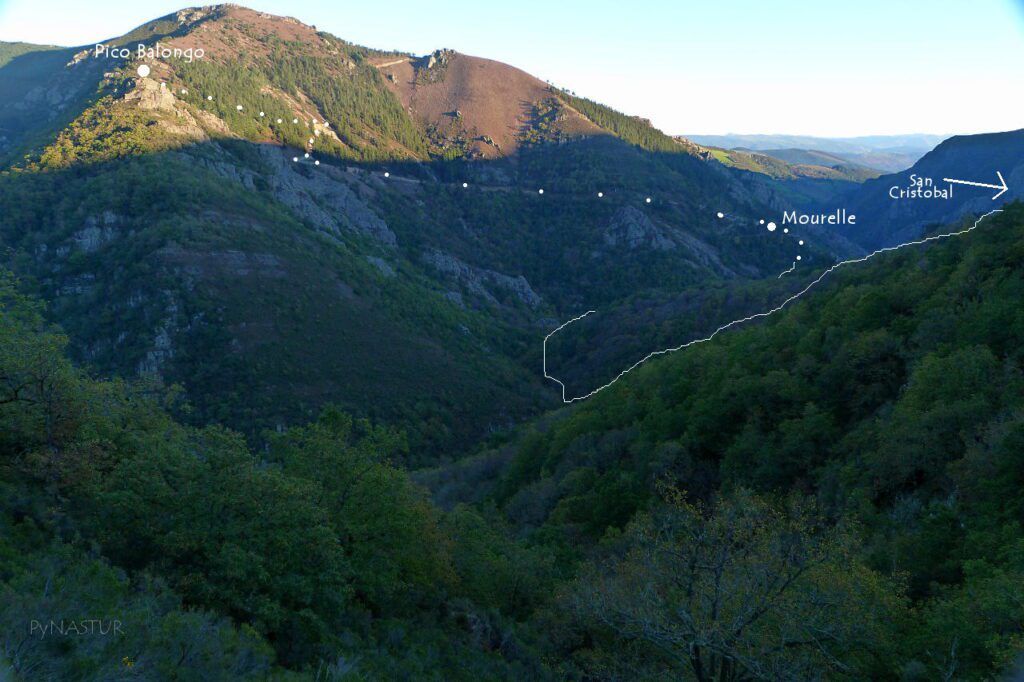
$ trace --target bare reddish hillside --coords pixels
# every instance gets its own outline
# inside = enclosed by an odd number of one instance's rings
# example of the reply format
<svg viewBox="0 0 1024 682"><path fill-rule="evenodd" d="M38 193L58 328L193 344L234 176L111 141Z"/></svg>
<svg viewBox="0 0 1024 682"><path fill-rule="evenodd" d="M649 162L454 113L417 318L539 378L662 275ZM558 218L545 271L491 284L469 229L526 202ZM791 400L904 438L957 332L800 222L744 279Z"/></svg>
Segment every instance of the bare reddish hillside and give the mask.
<svg viewBox="0 0 1024 682"><path fill-rule="evenodd" d="M537 125L542 111L544 132L554 138L609 134L563 102L554 111L549 102L555 97L544 82L517 68L496 61L464 55L445 49L421 58L369 49L356 58L347 53L345 43L293 18L276 16L234 5L185 9L167 17L187 29L162 42L174 48L204 49L206 61L220 63L267 60L273 46L288 45L291 52L323 57L330 66L329 78L343 78L355 72L364 59L377 68L386 87L397 95L402 105L428 139L432 153L456 148L472 157L494 158L514 153L528 131ZM268 93L289 104L290 112L302 120L322 120L325 116L305 93L276 91ZM416 157L424 152L408 149L369 128L356 136L395 150L399 156ZM153 63L156 76L171 80L170 69Z"/></svg>
<svg viewBox="0 0 1024 682"><path fill-rule="evenodd" d="M175 18L183 25L194 24L193 28L183 35L163 41L171 47L203 49L207 59L233 60L241 53L262 54L266 49L262 40L271 35L283 41L292 41L313 45L325 43L318 35L316 29L293 18L272 15L236 5L227 5L186 9L176 13Z"/></svg>
<svg viewBox="0 0 1024 682"><path fill-rule="evenodd" d="M462 128L473 141L473 148L487 158L512 153L517 146L522 129L530 123L535 105L551 95L546 84L538 79L514 67L495 61L447 51L433 66L428 66L431 58L381 58L376 62L389 87L396 92L411 115L425 128L435 127L443 131ZM568 119L559 122L561 130L571 134L600 134L605 132L573 111L568 111Z"/></svg>

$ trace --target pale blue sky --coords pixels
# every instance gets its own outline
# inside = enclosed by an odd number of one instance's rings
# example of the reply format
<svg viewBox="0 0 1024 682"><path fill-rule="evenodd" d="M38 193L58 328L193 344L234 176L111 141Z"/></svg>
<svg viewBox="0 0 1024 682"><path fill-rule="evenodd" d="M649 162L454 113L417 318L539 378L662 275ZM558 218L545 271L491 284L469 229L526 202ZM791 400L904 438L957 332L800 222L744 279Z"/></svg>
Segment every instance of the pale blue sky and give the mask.
<svg viewBox="0 0 1024 682"><path fill-rule="evenodd" d="M243 4L268 12L292 16L351 41L373 47L425 53L441 46L500 60L632 114L646 116L669 133L771 133L845 135L922 132L963 133L1024 128L1024 0L636 0L546 1L304 0L252 0ZM0 0L0 39L63 44L88 44L121 34L146 21L184 7L184 0Z"/></svg>

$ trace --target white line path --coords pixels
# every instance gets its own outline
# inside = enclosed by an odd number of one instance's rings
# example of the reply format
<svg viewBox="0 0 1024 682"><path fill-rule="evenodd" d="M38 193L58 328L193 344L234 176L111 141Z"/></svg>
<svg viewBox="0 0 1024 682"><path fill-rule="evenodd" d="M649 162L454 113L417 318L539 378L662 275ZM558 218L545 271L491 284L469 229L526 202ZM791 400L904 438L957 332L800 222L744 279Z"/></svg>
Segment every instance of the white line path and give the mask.
<svg viewBox="0 0 1024 682"><path fill-rule="evenodd" d="M621 372L609 382L583 395L566 399L566 388L563 382L548 373L546 347L549 339L567 326L584 318L597 311L591 310L564 323L544 337L543 346L543 369L544 377L553 381L561 387L563 403L567 404L587 399L611 386L624 376L654 357L671 353L696 345L710 341L721 332L743 323L773 315L804 295L837 269L843 266L865 262L877 255L898 250L909 246L918 245L964 235L974 230L986 218L997 213L1002 213L1001 208L987 212L978 218L972 226L959 231L946 233L879 249L863 257L838 262L827 269L800 291L786 299L780 304L770 310L732 321L719 327L707 337L692 340L683 344L650 353L646 356Z"/></svg>

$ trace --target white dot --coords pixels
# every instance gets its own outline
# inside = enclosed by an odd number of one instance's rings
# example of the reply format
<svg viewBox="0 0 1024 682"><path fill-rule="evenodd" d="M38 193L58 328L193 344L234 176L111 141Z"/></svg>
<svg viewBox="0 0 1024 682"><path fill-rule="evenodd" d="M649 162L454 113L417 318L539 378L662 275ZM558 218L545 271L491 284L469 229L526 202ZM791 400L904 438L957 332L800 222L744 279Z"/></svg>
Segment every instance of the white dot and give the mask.
<svg viewBox="0 0 1024 682"><path fill-rule="evenodd" d="M314 118L310 120L314 126L317 122L318 121Z"/></svg>
<svg viewBox="0 0 1024 682"><path fill-rule="evenodd" d="M262 117L266 116L265 115L265 113L261 111L260 113L259 111L259 116Z"/></svg>
<svg viewBox="0 0 1024 682"><path fill-rule="evenodd" d="M281 124L283 122L281 118L277 118L276 121L276 123Z"/></svg>
<svg viewBox="0 0 1024 682"><path fill-rule="evenodd" d="M645 203L651 203L652 199L649 197L647 197L645 201L647 202Z"/></svg>
<svg viewBox="0 0 1024 682"><path fill-rule="evenodd" d="M160 85L161 89L165 89L166 88L166 84L165 82L161 82Z"/></svg>
<svg viewBox="0 0 1024 682"><path fill-rule="evenodd" d="M139 76L144 78L150 75L151 71L150 66L143 64L137 68L137 72Z"/></svg>
<svg viewBox="0 0 1024 682"><path fill-rule="evenodd" d="M800 246L803 246L804 245L804 241L802 240L800 240L799 243Z"/></svg>
<svg viewBox="0 0 1024 682"><path fill-rule="evenodd" d="M539 188L538 193L542 195L543 193L544 195L544 190Z"/></svg>
<svg viewBox="0 0 1024 682"><path fill-rule="evenodd" d="M761 219L759 222L759 224L763 225L765 224L765 220Z"/></svg>
<svg viewBox="0 0 1024 682"><path fill-rule="evenodd" d="M462 185L463 188L468 188L468 184L467 182L463 182Z"/></svg>
<svg viewBox="0 0 1024 682"><path fill-rule="evenodd" d="M310 144L312 144L316 141L315 140L314 138L310 138L309 141Z"/></svg>
<svg viewBox="0 0 1024 682"><path fill-rule="evenodd" d="M784 234L788 234L789 232L788 228L784 228L783 230Z"/></svg>
<svg viewBox="0 0 1024 682"><path fill-rule="evenodd" d="M213 99L213 97L211 96L207 96L207 100L210 101L214 100Z"/></svg>
<svg viewBox="0 0 1024 682"><path fill-rule="evenodd" d="M293 123L296 124L299 122L297 118L295 118L294 120L293 118Z"/></svg>
<svg viewBox="0 0 1024 682"><path fill-rule="evenodd" d="M386 178L390 177L390 173L385 171L384 176Z"/></svg>
<svg viewBox="0 0 1024 682"><path fill-rule="evenodd" d="M313 163L315 163L315 165L319 166L321 161L317 160Z"/></svg>
<svg viewBox="0 0 1024 682"><path fill-rule="evenodd" d="M775 231L777 227L777 225L773 222L769 222L767 225L767 229L771 232Z"/></svg>
<svg viewBox="0 0 1024 682"><path fill-rule="evenodd" d="M599 197L597 198L603 198L604 195L603 192L598 192L597 196Z"/></svg>
<svg viewBox="0 0 1024 682"><path fill-rule="evenodd" d="M799 261L802 260L802 256L798 255L795 257L797 258L795 259Z"/></svg>
<svg viewBox="0 0 1024 682"><path fill-rule="evenodd" d="M298 160L299 160L297 156L295 157L293 157L293 162L298 162Z"/></svg>
<svg viewBox="0 0 1024 682"><path fill-rule="evenodd" d="M243 106L241 105L236 105L236 110L241 111L243 110Z"/></svg>
<svg viewBox="0 0 1024 682"><path fill-rule="evenodd" d="M182 95L186 95L188 94L188 90L183 88L182 90L181 88L181 93Z"/></svg>
<svg viewBox="0 0 1024 682"><path fill-rule="evenodd" d="M720 212L719 212L716 214L719 219L725 218L724 217L724 213Z"/></svg>
<svg viewBox="0 0 1024 682"><path fill-rule="evenodd" d="M304 156L304 158L309 158L309 153L305 153Z"/></svg>
<svg viewBox="0 0 1024 682"><path fill-rule="evenodd" d="M329 122L324 121L323 125L325 128L329 128L330 126Z"/></svg>

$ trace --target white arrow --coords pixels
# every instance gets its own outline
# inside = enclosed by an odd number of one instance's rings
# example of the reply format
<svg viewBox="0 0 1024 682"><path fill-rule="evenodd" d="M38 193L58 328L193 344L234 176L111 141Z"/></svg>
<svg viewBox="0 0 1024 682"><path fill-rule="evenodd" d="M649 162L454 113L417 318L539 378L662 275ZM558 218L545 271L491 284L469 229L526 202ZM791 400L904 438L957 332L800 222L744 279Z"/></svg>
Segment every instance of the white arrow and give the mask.
<svg viewBox="0 0 1024 682"><path fill-rule="evenodd" d="M948 178L943 178L943 182L995 189L1001 190L991 199L996 199L1009 189L1003 177L998 170L997 174L1000 184L998 185L966 181Z"/></svg>

